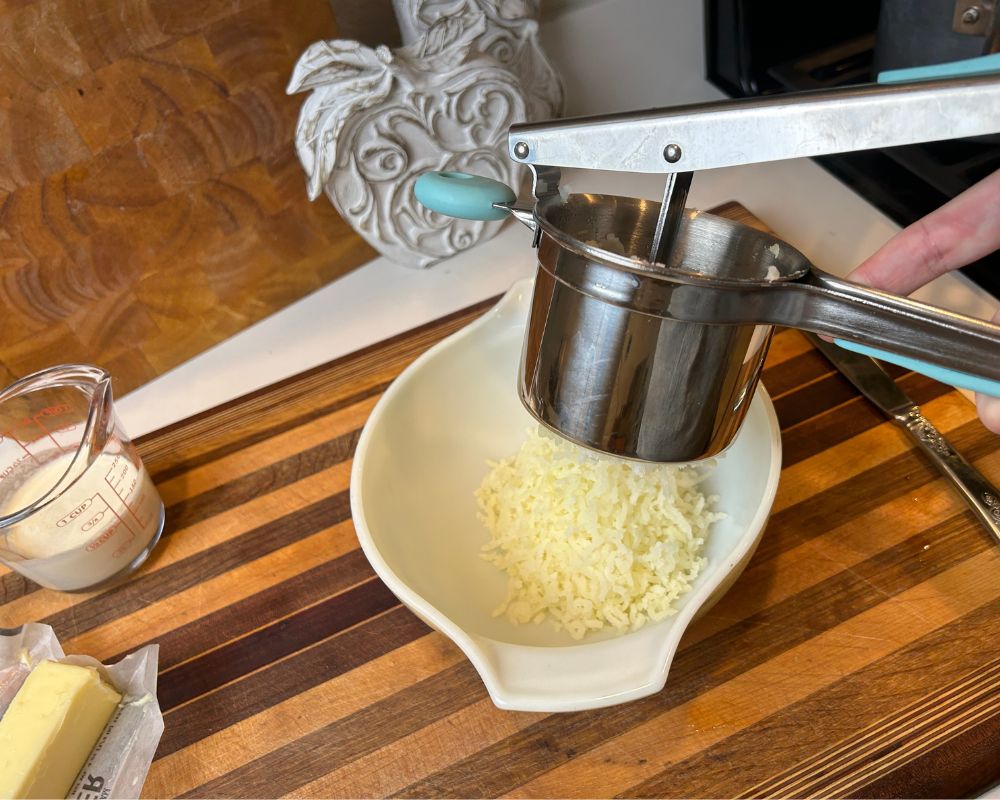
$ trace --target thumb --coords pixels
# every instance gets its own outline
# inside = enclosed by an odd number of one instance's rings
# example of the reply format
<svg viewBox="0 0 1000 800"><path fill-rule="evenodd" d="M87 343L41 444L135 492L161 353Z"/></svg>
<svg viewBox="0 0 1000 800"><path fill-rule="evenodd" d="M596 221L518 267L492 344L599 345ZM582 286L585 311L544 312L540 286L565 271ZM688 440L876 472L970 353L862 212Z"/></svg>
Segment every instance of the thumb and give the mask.
<svg viewBox="0 0 1000 800"><path fill-rule="evenodd" d="M1000 434L1000 398L977 393L976 398L977 410L982 421L987 428L996 433ZM1000 310L992 318L992 323L1000 324Z"/></svg>

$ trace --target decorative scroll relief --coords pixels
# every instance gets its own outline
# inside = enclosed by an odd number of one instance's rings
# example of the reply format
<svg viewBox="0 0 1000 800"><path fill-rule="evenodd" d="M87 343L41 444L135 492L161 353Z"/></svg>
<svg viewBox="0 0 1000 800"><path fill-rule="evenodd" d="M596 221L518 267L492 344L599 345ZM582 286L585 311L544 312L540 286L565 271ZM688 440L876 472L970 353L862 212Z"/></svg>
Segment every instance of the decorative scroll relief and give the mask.
<svg viewBox="0 0 1000 800"><path fill-rule="evenodd" d="M984 503L989 509L990 515L994 521L1000 523L1000 498L988 491L983 494L982 499Z"/></svg>
<svg viewBox="0 0 1000 800"><path fill-rule="evenodd" d="M942 456L948 456L954 451L949 444L929 421L916 409L908 413L905 424L931 449Z"/></svg>
<svg viewBox="0 0 1000 800"><path fill-rule="evenodd" d="M426 210L416 202L412 189L418 175L430 170L463 171L491 177L517 187L519 167L508 158L506 144L508 126L526 120L531 101L517 75L479 47L488 46L502 55L509 53L502 41L517 41L522 50L509 50L513 62L530 49L518 37L487 36L491 23L478 2L463 0L449 5L451 13L435 15L414 43L392 52L386 46L373 49L352 41L336 40L313 44L298 61L288 92L312 90L301 111L296 137L297 152L308 176L309 197L314 199L324 191L339 212L377 251L406 266L426 267L496 233L502 222L455 220ZM427 1L412 3L414 14L427 14L425 6L440 5ZM516 23L526 30L535 22L530 19Z"/></svg>
<svg viewBox="0 0 1000 800"><path fill-rule="evenodd" d="M561 116L564 106L564 93L561 80L542 50L538 38L538 17L541 0L392 0L405 42L414 41L426 35L443 18L464 13L482 13L486 20L486 26L475 42L475 49L489 56L516 75L525 91L527 106L527 119L540 120Z"/></svg>

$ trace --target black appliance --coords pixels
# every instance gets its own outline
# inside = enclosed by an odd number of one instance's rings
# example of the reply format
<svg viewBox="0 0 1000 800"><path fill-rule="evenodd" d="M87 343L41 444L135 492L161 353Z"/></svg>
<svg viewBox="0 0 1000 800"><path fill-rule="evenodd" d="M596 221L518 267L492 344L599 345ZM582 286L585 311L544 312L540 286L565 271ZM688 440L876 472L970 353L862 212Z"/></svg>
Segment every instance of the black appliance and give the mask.
<svg viewBox="0 0 1000 800"><path fill-rule="evenodd" d="M752 96L873 82L877 69L937 63L980 54L991 34L986 30L981 37L953 31L964 13L959 0L844 0L836 2L794 3L789 0L705 0L706 68L709 80L730 96ZM819 157L814 160L899 224L905 227L935 209L987 175L1000 168L1000 135ZM962 269L962 273L1000 299L1000 254L993 254Z"/></svg>

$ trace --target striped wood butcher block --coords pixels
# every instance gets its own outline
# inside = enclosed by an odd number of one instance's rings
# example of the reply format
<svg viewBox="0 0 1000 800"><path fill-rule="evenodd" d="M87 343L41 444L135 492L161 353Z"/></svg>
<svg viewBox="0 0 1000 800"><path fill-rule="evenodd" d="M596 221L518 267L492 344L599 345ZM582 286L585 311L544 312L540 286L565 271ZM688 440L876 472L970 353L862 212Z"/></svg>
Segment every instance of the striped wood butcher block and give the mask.
<svg viewBox="0 0 1000 800"><path fill-rule="evenodd" d="M416 356L487 309L483 303L145 437L140 447L168 506L164 540L136 580L95 596L44 591L8 572L0 577L0 619L5 626L36 619L53 625L67 649L111 661L149 641L160 644L159 698L167 726L143 791L146 796L637 796L960 796L1000 778L1000 553L943 479L796 331L777 333L763 375L783 428L784 468L772 517L754 560L729 594L685 635L664 690L643 700L603 710L555 715L504 712L493 707L477 674L456 647L412 616L374 575L356 543L347 497L352 453L365 420L384 389ZM896 373L927 414L985 474L1000 483L1000 438L987 433L964 397L922 376ZM725 212L747 220L746 211L730 205Z"/></svg>

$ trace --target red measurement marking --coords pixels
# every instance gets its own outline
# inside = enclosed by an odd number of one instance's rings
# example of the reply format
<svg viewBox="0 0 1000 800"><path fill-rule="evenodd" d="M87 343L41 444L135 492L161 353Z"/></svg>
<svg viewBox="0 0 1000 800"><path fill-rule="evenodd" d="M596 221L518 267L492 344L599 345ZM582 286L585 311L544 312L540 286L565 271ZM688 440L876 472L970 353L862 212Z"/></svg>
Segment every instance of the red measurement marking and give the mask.
<svg viewBox="0 0 1000 800"><path fill-rule="evenodd" d="M92 553L100 547L112 537L119 527L123 527L128 535L127 539L116 547L114 551L111 555L112 558L119 558L125 550L135 539L135 533L126 521L121 518L111 505L99 491L94 497L99 497L118 522L103 533L87 545L87 551Z"/></svg>
<svg viewBox="0 0 1000 800"><path fill-rule="evenodd" d="M124 525L126 530L134 536L137 532L132 530L132 526L130 525L117 514L119 513L111 507L111 502L110 504L99 491L94 497L100 497L104 502L108 509L122 525ZM114 490L112 486L112 491ZM115 492L116 496L117 492Z"/></svg>
<svg viewBox="0 0 1000 800"><path fill-rule="evenodd" d="M118 523L109 528L102 533L94 540L87 544L86 549L89 552L93 552L97 550L107 542L114 534L121 523Z"/></svg>
<svg viewBox="0 0 1000 800"><path fill-rule="evenodd" d="M137 496L136 504L139 509L143 509L148 512L150 511L147 500L148 494L147 489L144 485ZM144 528L151 518L151 515L147 515L147 519L140 520Z"/></svg>
<svg viewBox="0 0 1000 800"><path fill-rule="evenodd" d="M69 403L64 403L59 405L46 407L37 412L33 418L57 416L65 413L71 410Z"/></svg>
<svg viewBox="0 0 1000 800"><path fill-rule="evenodd" d="M118 460L123 457L116 456L115 460L105 476L105 482L119 499L135 520L140 526L144 525L128 501L128 497L135 485L135 480L129 488L128 496L123 496L111 481L111 477L117 467ZM124 471L122 478L127 472L127 463Z"/></svg>
<svg viewBox="0 0 1000 800"><path fill-rule="evenodd" d="M14 473L17 466L28 458L29 458L30 454L22 455L4 468L0 473L0 481L4 480Z"/></svg>
<svg viewBox="0 0 1000 800"><path fill-rule="evenodd" d="M81 530L88 533L99 525L108 511L108 508L98 511L81 525Z"/></svg>
<svg viewBox="0 0 1000 800"><path fill-rule="evenodd" d="M57 527L64 527L73 522L81 515L91 507L93 503L93 497L86 499L82 502L68 514L66 515L57 522Z"/></svg>
<svg viewBox="0 0 1000 800"><path fill-rule="evenodd" d="M8 430L0 434L0 437L8 438L16 442L20 448L38 464L41 463L27 448L23 443Z"/></svg>
<svg viewBox="0 0 1000 800"><path fill-rule="evenodd" d="M42 430L45 436L50 439L55 446L59 449L60 453L65 453L66 449L57 441L49 430L41 423L41 418L44 414L40 413L32 417L32 419L37 426Z"/></svg>

